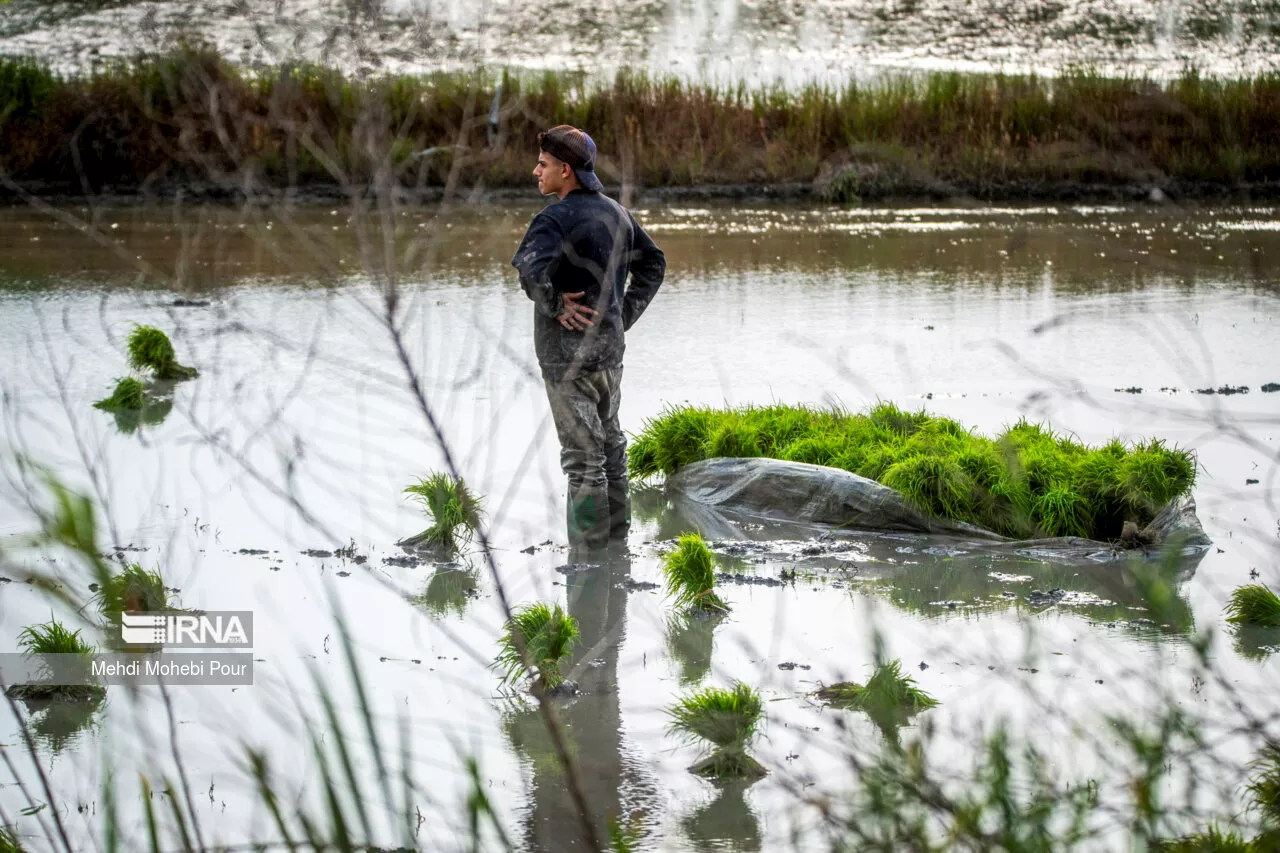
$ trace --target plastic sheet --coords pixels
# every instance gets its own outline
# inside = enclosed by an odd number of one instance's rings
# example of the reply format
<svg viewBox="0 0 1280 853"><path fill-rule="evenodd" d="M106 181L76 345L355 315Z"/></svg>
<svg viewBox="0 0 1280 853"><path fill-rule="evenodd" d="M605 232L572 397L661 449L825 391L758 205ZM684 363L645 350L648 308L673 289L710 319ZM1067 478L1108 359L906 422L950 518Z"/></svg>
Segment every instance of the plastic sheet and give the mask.
<svg viewBox="0 0 1280 853"><path fill-rule="evenodd" d="M1130 548L1114 543L1072 537L1014 540L969 524L933 517L919 511L894 489L840 469L766 458L715 458L691 464L674 473L666 482L666 492L680 514L709 537L742 538L742 526L758 519L819 533L879 531L931 534L947 547L1054 561L1103 563L1140 556L1170 556L1197 561L1211 544L1197 516L1194 500L1189 496L1180 497L1162 509L1142 532L1143 546Z"/></svg>

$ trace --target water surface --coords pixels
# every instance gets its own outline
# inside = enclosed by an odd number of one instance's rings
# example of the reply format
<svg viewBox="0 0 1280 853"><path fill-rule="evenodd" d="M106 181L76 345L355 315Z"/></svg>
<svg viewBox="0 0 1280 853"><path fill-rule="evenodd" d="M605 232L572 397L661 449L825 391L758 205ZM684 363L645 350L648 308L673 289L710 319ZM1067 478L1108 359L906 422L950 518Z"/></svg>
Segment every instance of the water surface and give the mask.
<svg viewBox="0 0 1280 853"><path fill-rule="evenodd" d="M1280 380L1280 219L1275 208L651 208L637 213L670 258L667 284L628 338L622 424L634 433L667 403L812 403L862 408L881 398L947 415L986 433L1028 416L1090 443L1155 436L1196 450L1202 470L1194 494L1214 549L1170 580L1179 598L1170 622L1155 623L1123 565L1074 566L937 547L933 540L869 538L835 554L805 555L813 540L793 530L746 527L739 536L767 546L720 545L723 571L771 579L797 569L793 583L724 585L733 614L716 625L676 620L659 590L631 589L623 582L657 582L663 544L692 523L657 490L639 493L629 558L568 575L558 451L532 349L530 305L517 288L508 259L535 206L453 211L408 209L382 220L343 209L68 209L60 221L25 209L6 209L0 236L0 358L5 392L0 532L9 583L0 583L0 651L13 651L22 625L75 612L21 577L31 571L54 575L74 602L88 602L90 576L64 554L25 550L39 486L12 461L20 453L100 501L106 546L163 573L187 608L254 610L256 680L253 688L172 688L179 746L206 842L260 839L271 827L243 771L242 743L265 750L287 786L316 798L302 713L319 718L318 682L334 691L345 729L361 729L340 644L342 613L388 754L401 758L402 731L420 791L417 845L448 850L465 827L466 756L477 757L486 790L518 843L547 851L570 846L573 813L546 736L527 699L501 691L489 663L502 622L493 579L475 546L454 565L395 565L396 541L426 525L400 490L443 462L442 436L465 478L486 498L494 562L513 601L561 601L581 622L584 638L572 669L585 692L562 708L595 815L635 816L650 850L822 847L818 812L796 804L848 789L851 755L882 737L862 715L826 710L808 696L819 684L868 674L876 633L941 706L928 714L933 761L963 783L977 739L1000 719L1047 751L1062 778L1113 778L1118 760L1104 715L1145 713L1171 694L1227 731L1237 720L1234 697L1275 718L1278 657L1240 654L1220 616L1225 597L1254 570L1278 589L1275 451L1280 395L1260 388ZM47 721L38 752L70 834L86 847L100 821L104 767L125 779L126 832L144 844L133 779L176 775L163 699L113 689L105 708L82 720ZM756 785L716 787L686 772L698 753L666 735L663 709L684 689L739 679L760 687L768 719L755 753L772 773ZM170 329L182 360L201 369L147 425L123 424L91 407L127 369L122 344L134 322ZM1201 808L1232 813L1248 742L1224 736ZM1200 685L1188 636L1208 627L1220 636L1213 655L1223 681ZM0 806L11 816L27 804L16 786L0 783ZM368 561L302 554L350 545ZM1066 589L1059 604L1035 605L1032 590ZM390 326L384 296L392 280L400 298ZM408 363L440 434L409 388ZM17 744L15 723L5 716L0 743ZM376 791L378 771L366 760L359 771ZM40 834L35 816L20 818L22 834ZM1245 386L1247 394L1196 393Z"/></svg>

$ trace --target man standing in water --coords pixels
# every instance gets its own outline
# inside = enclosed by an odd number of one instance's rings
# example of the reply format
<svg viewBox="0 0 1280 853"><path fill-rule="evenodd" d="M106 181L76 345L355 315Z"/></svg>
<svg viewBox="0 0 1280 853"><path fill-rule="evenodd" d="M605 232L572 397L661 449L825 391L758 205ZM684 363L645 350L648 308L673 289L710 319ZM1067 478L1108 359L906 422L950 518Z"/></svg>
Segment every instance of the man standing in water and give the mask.
<svg viewBox="0 0 1280 853"><path fill-rule="evenodd" d="M626 209L602 193L603 186L594 172L596 145L584 131L564 124L539 135L540 153L533 173L541 193L558 197L534 217L513 259L523 290L534 303L535 346L561 448L561 466L568 478L567 525L571 544L601 547L611 539L625 539L630 523L625 437L618 422L625 333L643 313L663 281L666 258Z"/></svg>

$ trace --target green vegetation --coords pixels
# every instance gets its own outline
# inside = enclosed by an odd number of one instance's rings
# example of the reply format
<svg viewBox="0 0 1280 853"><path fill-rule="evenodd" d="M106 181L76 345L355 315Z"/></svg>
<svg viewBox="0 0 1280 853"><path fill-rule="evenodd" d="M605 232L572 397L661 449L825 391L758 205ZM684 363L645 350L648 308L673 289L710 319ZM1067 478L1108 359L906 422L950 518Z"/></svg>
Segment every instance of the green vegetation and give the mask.
<svg viewBox="0 0 1280 853"><path fill-rule="evenodd" d="M134 411L141 409L144 404L144 387L140 381L131 377L118 378L115 388L110 396L94 403L94 407L105 411L114 412L125 410Z"/></svg>
<svg viewBox="0 0 1280 853"><path fill-rule="evenodd" d="M563 611L559 604L550 607L540 602L532 602L515 610L505 628L495 666L501 671L503 684L514 684L526 673L532 678L534 691L552 691L566 681L560 669L561 662L571 651L579 636L579 629L575 619ZM521 649L522 645L535 671L528 673Z"/></svg>
<svg viewBox="0 0 1280 853"><path fill-rule="evenodd" d="M148 572L136 563L128 566L122 571L108 577L98 591L97 596L100 612L109 617L117 617L124 612L154 612L175 609L170 606L168 591L159 572Z"/></svg>
<svg viewBox="0 0 1280 853"><path fill-rule="evenodd" d="M24 849L19 842L17 837L9 827L0 826L0 853L24 853Z"/></svg>
<svg viewBox="0 0 1280 853"><path fill-rule="evenodd" d="M861 415L842 410L780 405L734 409L675 407L648 421L630 448L629 465L632 476L671 474L681 466L718 455L728 446L735 452L840 468L895 488L926 514L971 523L1010 537L1069 536L1117 540L1127 519L1144 526L1171 500L1189 491L1196 477L1195 455L1153 439L1127 447L1117 440L1095 449L1023 419L994 439L973 434L953 420L919 411L907 413L884 401Z"/></svg>
<svg viewBox="0 0 1280 853"><path fill-rule="evenodd" d="M227 187L356 183L385 179L410 188L484 180L488 186L526 186L537 132L561 121L589 128L601 150L605 181L621 183L623 165L639 186L811 182L830 201L850 201L894 194L1042 195L1056 183L1123 184L1273 182L1280 174L1280 73L1226 81L1188 72L1177 80L1110 79L1085 71L1056 77L935 72L796 89L724 87L621 71L612 82L590 83L579 73L495 74L468 72L350 78L320 66L293 65L242 72L208 48L190 47L87 75L63 78L25 59L0 59L0 167L13 181L41 181L76 192L135 188L161 179L169 185L216 174ZM477 116L502 84L497 142Z"/></svg>
<svg viewBox="0 0 1280 853"><path fill-rule="evenodd" d="M1233 591L1231 598L1226 608L1227 621L1241 626L1248 625L1266 628L1280 628L1280 598L1267 587L1260 584L1253 584L1240 587Z"/></svg>
<svg viewBox="0 0 1280 853"><path fill-rule="evenodd" d="M18 644L25 654L32 655L59 654L71 654L90 655L96 650L81 638L79 629L72 631L53 618L49 622L25 627L19 634Z"/></svg>
<svg viewBox="0 0 1280 853"><path fill-rule="evenodd" d="M471 493L461 478L456 479L444 472L432 472L425 478L420 478L417 484L405 488L404 493L410 495L421 504L434 523L423 532L400 543L407 547L427 546L440 549L445 552L453 552L458 548L460 540L468 540L481 523L481 500Z"/></svg>
<svg viewBox="0 0 1280 853"><path fill-rule="evenodd" d="M758 692L741 682L735 682L730 689L710 687L683 696L667 711L671 719L669 730L690 742L708 741L714 748L711 754L695 763L690 769L695 774L712 777L756 778L768 772L746 751L757 732L763 710L762 700Z"/></svg>
<svg viewBox="0 0 1280 853"><path fill-rule="evenodd" d="M887 732L894 730L912 716L936 706L937 701L916 686L914 679L902 673L899 659L877 665L865 685L848 682L839 682L819 689L816 693L818 698L834 707L865 711L879 727Z"/></svg>
<svg viewBox="0 0 1280 853"><path fill-rule="evenodd" d="M1251 808L1259 812L1266 830L1272 833L1280 834L1280 745L1272 741L1252 763L1253 772L1246 789Z"/></svg>
<svg viewBox="0 0 1280 853"><path fill-rule="evenodd" d="M715 582L712 553L699 533L687 533L680 536L676 549L664 555L662 565L667 587L667 593L679 607L694 611L725 613L730 607L713 591Z"/></svg>
<svg viewBox="0 0 1280 853"><path fill-rule="evenodd" d="M130 333L127 345L131 365L135 370L152 372L156 379L170 381L187 380L195 377L199 374L196 369L182 365L177 362L174 348L169 338L162 330L149 326L137 325Z"/></svg>
<svg viewBox="0 0 1280 853"><path fill-rule="evenodd" d="M82 639L80 630L72 631L52 617L48 622L24 627L18 636L18 645L26 655L78 655L83 659L84 674L87 679L89 661L97 649ZM29 701L78 702L91 702L102 699L106 690L98 684L49 684L37 682L11 685L5 690L5 695Z"/></svg>

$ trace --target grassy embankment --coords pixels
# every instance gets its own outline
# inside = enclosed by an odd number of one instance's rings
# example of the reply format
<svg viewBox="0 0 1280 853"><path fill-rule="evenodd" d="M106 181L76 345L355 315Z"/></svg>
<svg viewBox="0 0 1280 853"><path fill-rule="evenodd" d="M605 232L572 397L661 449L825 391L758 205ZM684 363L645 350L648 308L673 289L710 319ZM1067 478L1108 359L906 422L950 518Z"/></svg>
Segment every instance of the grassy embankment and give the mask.
<svg viewBox="0 0 1280 853"><path fill-rule="evenodd" d="M1115 440L1100 448L1087 447L1037 424L1021 421L994 439L976 435L953 420L920 412L909 413L883 402L864 414L786 405L721 410L688 406L672 408L648 422L629 450L629 470L637 477L673 472L683 465L713 457L769 457L841 468L896 489L928 514L969 522L1014 538L1073 535L1097 539L1117 540L1127 519L1143 528L1166 503L1191 489L1196 473L1195 457L1189 451L1167 447L1157 439L1129 446Z"/></svg>
<svg viewBox="0 0 1280 853"><path fill-rule="evenodd" d="M189 49L88 76L62 78L31 62L0 58L0 170L13 181L44 192L159 191L192 185L227 194L330 185L428 187L472 185L527 187L537 131L564 121L590 129L602 152L601 171L607 182L657 186L812 183L821 196L839 201L897 195L1070 196L1081 187L1162 186L1173 191L1202 194L1245 182L1266 193L1280 185L1280 73L1222 82L1190 74L1166 84L1077 73L1060 78L939 73L831 88L717 88L623 72L611 83L592 83L570 73L517 76L465 73L357 79L312 66L283 67L248 76L209 51ZM501 83L497 128L488 125L497 84Z"/></svg>

